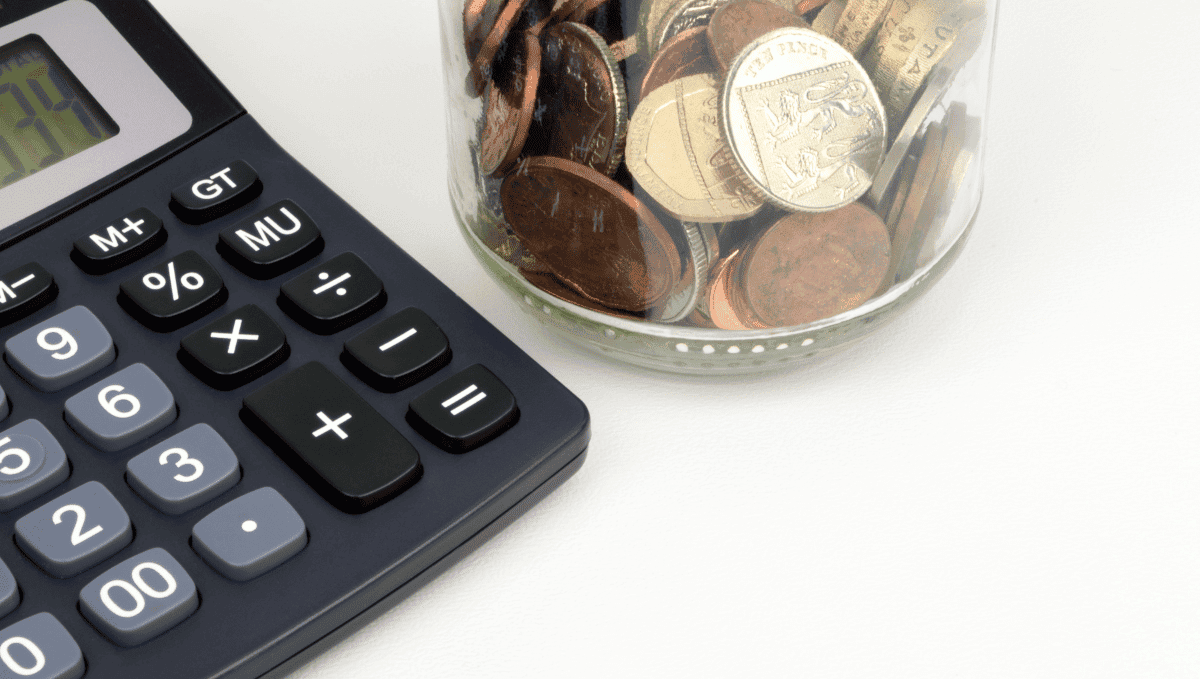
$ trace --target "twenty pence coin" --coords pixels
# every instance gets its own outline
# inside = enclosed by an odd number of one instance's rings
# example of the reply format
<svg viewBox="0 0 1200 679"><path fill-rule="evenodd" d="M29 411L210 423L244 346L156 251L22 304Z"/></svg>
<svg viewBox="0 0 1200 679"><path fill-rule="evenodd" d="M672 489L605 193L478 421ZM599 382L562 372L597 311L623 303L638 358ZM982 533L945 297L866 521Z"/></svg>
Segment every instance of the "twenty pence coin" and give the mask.
<svg viewBox="0 0 1200 679"><path fill-rule="evenodd" d="M745 48L756 39L779 28L790 27L809 28L808 23L802 18L766 0L733 0L716 11L708 25L708 33L714 55L722 71L727 71L730 65Z"/></svg>
<svg viewBox="0 0 1200 679"><path fill-rule="evenodd" d="M511 87L501 87L493 81L489 83L485 116L480 148L480 169L484 174L496 176L504 173L515 163L526 142L532 120L540 74L541 50L538 38L533 33L526 33L517 47L520 51L515 61L516 77L512 79Z"/></svg>
<svg viewBox="0 0 1200 679"><path fill-rule="evenodd" d="M562 23L548 29L543 36L543 60L533 124L527 145L529 154L559 157L586 165L610 177L621 165L628 123L628 104L623 75L607 44L595 31L579 23Z"/></svg>
<svg viewBox="0 0 1200 679"><path fill-rule="evenodd" d="M754 244L742 266L741 280L749 304L755 315L769 327L787 327L816 322L858 308L873 295L883 280L892 256L886 226L876 213L863 205L856 203L834 212L816 215L799 213L782 218Z"/></svg>
<svg viewBox="0 0 1200 679"><path fill-rule="evenodd" d="M680 284L681 266L678 247L653 213L622 186L591 168L560 158L540 157L524 159L502 184L501 199L505 215L516 234L540 263L549 268L563 283L580 294L611 309L640 313L655 307Z"/></svg>
<svg viewBox="0 0 1200 679"><path fill-rule="evenodd" d="M665 209L680 220L703 223L721 223L748 218L759 211L763 204L748 187L729 151L721 130L718 107L720 96L716 79L712 75L704 74L681 79L655 90L643 99L631 121L627 152L627 166L637 183Z"/></svg>
<svg viewBox="0 0 1200 679"><path fill-rule="evenodd" d="M767 34L747 47L732 66L725 84L721 105L723 130L739 165L754 187L770 202L789 211L826 212L847 206L868 191L883 159L888 132L883 107L866 73L846 50L829 38L807 29L785 28Z"/></svg>

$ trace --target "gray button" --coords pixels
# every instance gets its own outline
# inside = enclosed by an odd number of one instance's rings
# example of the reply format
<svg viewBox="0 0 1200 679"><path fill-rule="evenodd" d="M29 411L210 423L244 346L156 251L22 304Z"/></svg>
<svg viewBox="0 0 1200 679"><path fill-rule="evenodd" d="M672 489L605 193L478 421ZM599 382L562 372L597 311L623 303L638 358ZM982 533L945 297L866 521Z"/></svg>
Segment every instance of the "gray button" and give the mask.
<svg viewBox="0 0 1200 679"><path fill-rule="evenodd" d="M127 480L130 486L148 502L166 514L177 515L191 510L218 496L236 485L240 478L238 458L222 437L208 424L198 424L164 441L130 460L127 465Z"/></svg>
<svg viewBox="0 0 1200 679"><path fill-rule="evenodd" d="M60 390L95 373L113 362L116 357L116 350L111 336L98 318L84 306L76 306L55 316L44 322L9 339L5 346L6 350L5 358L14 370L38 389L48 392Z"/></svg>
<svg viewBox="0 0 1200 679"><path fill-rule="evenodd" d="M80 610L84 617L113 642L126 647L136 646L163 633L182 622L198 608L199 600L195 583L184 568L163 548L154 548L126 560L108 570L84 587L80 595Z"/></svg>
<svg viewBox="0 0 1200 679"><path fill-rule="evenodd" d="M67 479L70 473L64 449L46 427L36 420L30 419L0 433L0 511L9 511L47 492Z"/></svg>
<svg viewBox="0 0 1200 679"><path fill-rule="evenodd" d="M11 410L10 404L3 387L0 387L0 421L4 420L10 414Z"/></svg>
<svg viewBox="0 0 1200 679"><path fill-rule="evenodd" d="M245 581L255 578L283 563L302 550L307 545L307 534L304 522L294 509L275 489L267 487L247 494L222 506L200 521L193 529L192 544L195 550L216 570L232 580Z"/></svg>
<svg viewBox="0 0 1200 679"><path fill-rule="evenodd" d="M20 593L14 576L6 564L0 560L0 617L6 616L16 608L20 602Z"/></svg>
<svg viewBox="0 0 1200 679"><path fill-rule="evenodd" d="M172 393L157 375L144 364L139 363L128 367L75 395L66 402L65 419L79 435L101 451L114 452L146 438L167 426L177 418L177 409Z"/></svg>
<svg viewBox="0 0 1200 679"><path fill-rule="evenodd" d="M130 518L114 496L98 481L91 481L46 504L16 522L16 544L41 568L54 577L65 578L75 575L116 553L131 542L133 536Z"/></svg>
<svg viewBox="0 0 1200 679"><path fill-rule="evenodd" d="M30 617L0 631L0 679L80 679L86 668L80 647L58 620L49 613L43 612Z"/></svg>

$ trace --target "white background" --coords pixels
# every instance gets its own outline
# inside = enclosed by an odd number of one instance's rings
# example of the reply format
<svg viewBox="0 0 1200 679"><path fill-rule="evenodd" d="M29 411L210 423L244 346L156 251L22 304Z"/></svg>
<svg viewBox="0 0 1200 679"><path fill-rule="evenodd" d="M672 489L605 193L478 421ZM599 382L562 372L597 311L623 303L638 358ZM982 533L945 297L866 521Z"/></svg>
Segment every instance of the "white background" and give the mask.
<svg viewBox="0 0 1200 679"><path fill-rule="evenodd" d="M1001 16L984 205L974 234L957 266L914 310L850 351L801 371L751 379L688 379L609 364L551 338L502 294L473 259L452 220L446 186L442 61L435 1L154 0L159 9L263 126L302 162L573 389L592 409L594 436L583 471L516 524L381 619L296 673L295 677L663 677L796 676L812 678L1167 678L1200 676L1200 473L1197 167L1197 3L1005 1Z"/></svg>

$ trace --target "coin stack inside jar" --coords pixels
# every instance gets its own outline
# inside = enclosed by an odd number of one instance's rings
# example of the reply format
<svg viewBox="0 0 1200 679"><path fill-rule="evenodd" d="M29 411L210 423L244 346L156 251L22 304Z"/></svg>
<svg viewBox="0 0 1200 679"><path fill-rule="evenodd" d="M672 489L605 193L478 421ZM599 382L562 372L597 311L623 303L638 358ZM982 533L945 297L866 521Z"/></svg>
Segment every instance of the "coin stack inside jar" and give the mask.
<svg viewBox="0 0 1200 679"><path fill-rule="evenodd" d="M988 21L985 0L466 0L463 17L469 93L484 102L475 156L489 215L479 238L537 288L577 306L615 316L696 327L748 330L801 326L851 311L912 277L938 256L939 240L957 193L973 170L981 144L981 119L947 97L956 76L981 44Z"/></svg>

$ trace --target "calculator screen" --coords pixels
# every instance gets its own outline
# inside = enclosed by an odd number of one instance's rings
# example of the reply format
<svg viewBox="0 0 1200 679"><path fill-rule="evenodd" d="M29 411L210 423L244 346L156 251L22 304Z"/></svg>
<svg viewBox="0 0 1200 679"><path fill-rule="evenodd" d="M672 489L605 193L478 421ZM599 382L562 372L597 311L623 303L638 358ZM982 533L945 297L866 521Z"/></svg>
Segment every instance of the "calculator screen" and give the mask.
<svg viewBox="0 0 1200 679"><path fill-rule="evenodd" d="M0 188L24 179L56 163L115 137L119 131L118 126L42 39L33 34L0 47Z"/></svg>

